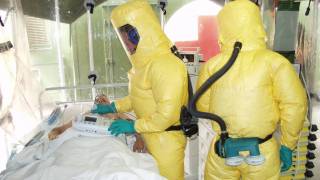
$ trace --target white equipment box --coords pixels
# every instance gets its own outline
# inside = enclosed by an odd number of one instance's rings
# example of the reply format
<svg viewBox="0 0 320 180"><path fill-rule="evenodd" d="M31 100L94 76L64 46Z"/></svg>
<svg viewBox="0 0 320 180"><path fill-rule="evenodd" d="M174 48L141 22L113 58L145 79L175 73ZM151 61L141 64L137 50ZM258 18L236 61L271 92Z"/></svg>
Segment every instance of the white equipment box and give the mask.
<svg viewBox="0 0 320 180"><path fill-rule="evenodd" d="M110 119L97 115L80 115L73 121L73 125L72 123L73 128L79 131L92 134L108 136L111 136L110 132L108 130L109 127L114 120Z"/></svg>

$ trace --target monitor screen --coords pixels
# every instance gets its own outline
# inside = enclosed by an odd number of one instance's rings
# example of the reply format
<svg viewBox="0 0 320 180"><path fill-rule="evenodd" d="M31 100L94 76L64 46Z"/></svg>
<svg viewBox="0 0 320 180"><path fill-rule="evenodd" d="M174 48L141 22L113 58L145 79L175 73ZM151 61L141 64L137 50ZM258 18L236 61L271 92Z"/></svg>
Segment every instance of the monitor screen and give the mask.
<svg viewBox="0 0 320 180"><path fill-rule="evenodd" d="M95 122L96 122L97 118L95 117L85 116L85 117L84 121Z"/></svg>

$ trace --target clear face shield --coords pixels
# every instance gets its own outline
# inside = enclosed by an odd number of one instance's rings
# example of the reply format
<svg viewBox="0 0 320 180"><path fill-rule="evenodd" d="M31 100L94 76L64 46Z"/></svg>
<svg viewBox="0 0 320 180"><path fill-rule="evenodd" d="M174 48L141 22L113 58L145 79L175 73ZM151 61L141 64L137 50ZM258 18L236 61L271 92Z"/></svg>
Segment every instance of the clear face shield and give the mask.
<svg viewBox="0 0 320 180"><path fill-rule="evenodd" d="M127 24L118 28L118 31L120 35L121 41L126 48L127 50L130 54L131 55L135 53L139 42L140 38L139 34L136 28L129 24Z"/></svg>

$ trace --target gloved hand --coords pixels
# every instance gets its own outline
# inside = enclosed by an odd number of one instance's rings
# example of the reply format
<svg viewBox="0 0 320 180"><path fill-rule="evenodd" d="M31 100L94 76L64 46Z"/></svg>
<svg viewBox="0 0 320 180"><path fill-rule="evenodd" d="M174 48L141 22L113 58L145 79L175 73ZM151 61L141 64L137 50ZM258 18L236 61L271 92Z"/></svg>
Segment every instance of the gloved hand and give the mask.
<svg viewBox="0 0 320 180"><path fill-rule="evenodd" d="M292 150L285 146L281 145L280 152L280 159L282 164L281 165L281 172L287 171L291 166L292 164Z"/></svg>
<svg viewBox="0 0 320 180"><path fill-rule="evenodd" d="M129 133L131 134L136 132L134 126L134 124L135 122L131 120L118 119L114 121L108 129L108 131L111 131L111 134L117 136L120 134L125 133Z"/></svg>
<svg viewBox="0 0 320 180"><path fill-rule="evenodd" d="M115 113L117 112L116 107L113 101L111 104L94 104L94 105L91 110L91 113L105 114L110 113Z"/></svg>

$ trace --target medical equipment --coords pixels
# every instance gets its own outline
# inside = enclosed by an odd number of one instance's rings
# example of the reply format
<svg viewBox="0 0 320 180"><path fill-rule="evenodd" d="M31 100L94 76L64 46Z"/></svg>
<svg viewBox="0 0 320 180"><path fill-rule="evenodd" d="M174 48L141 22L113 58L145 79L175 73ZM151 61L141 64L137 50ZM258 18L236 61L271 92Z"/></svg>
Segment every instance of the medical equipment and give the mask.
<svg viewBox="0 0 320 180"><path fill-rule="evenodd" d="M199 54L200 52L200 47L179 47L179 52L183 59L182 59L186 66L193 86L196 84L196 78L194 77L197 77L200 69L200 62L204 62L202 59L201 55ZM195 92L195 89L194 90Z"/></svg>
<svg viewBox="0 0 320 180"><path fill-rule="evenodd" d="M85 0L84 2L84 6L87 10L88 11L89 11L92 15L94 10L95 4L94 0Z"/></svg>
<svg viewBox="0 0 320 180"><path fill-rule="evenodd" d="M61 113L61 109L62 108L59 107L55 108L51 114L49 116L47 120L48 125L51 125L55 123L58 119Z"/></svg>
<svg viewBox="0 0 320 180"><path fill-rule="evenodd" d="M111 124L114 120L100 116L94 115L78 115L74 121L72 123L72 127L77 130L82 132L86 132L86 133L104 136L111 136L111 133L107 130Z"/></svg>
<svg viewBox="0 0 320 180"><path fill-rule="evenodd" d="M40 140L43 136L45 133L45 131L43 130L39 132L30 140L30 141L25 144L25 147L32 145L40 141Z"/></svg>
<svg viewBox="0 0 320 180"><path fill-rule="evenodd" d="M260 153L259 146L259 139L257 138L227 138L224 145L225 159L225 163L230 166L236 166L240 165L243 161L250 165L261 165L265 160L264 155L263 157ZM223 152L221 143L220 139L215 147L215 149L217 154ZM249 151L249 155L248 156L244 158L238 153L244 151Z"/></svg>
<svg viewBox="0 0 320 180"><path fill-rule="evenodd" d="M168 5L168 1L166 0L159 0L159 8L163 11L163 15L166 15L167 10L166 12L166 6Z"/></svg>
<svg viewBox="0 0 320 180"><path fill-rule="evenodd" d="M88 78L91 82L92 85L95 85L96 83L96 81L98 78L97 72L93 71L91 71L88 76Z"/></svg>

